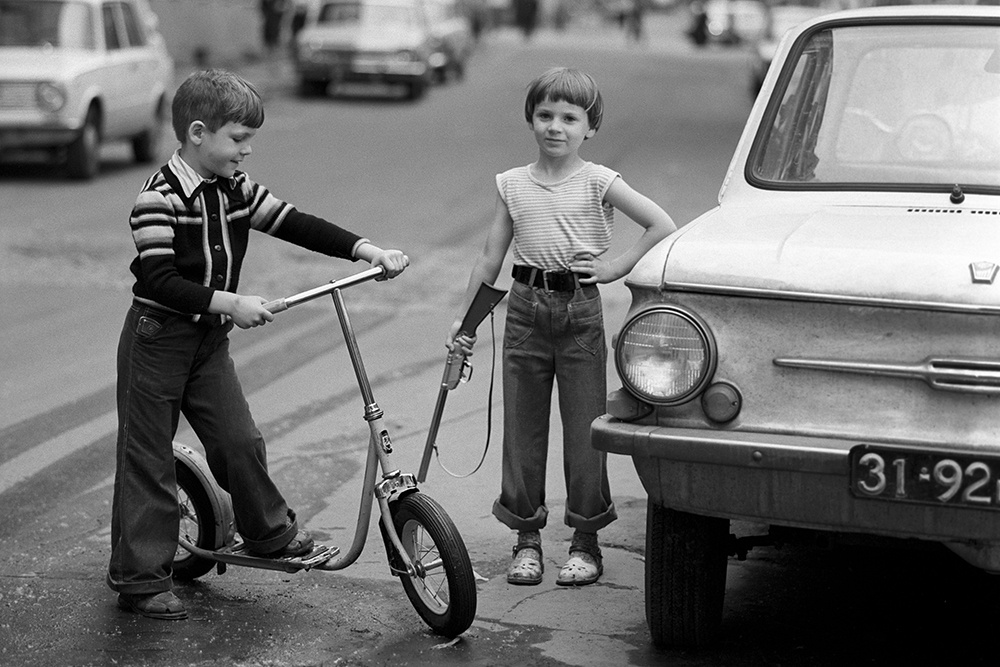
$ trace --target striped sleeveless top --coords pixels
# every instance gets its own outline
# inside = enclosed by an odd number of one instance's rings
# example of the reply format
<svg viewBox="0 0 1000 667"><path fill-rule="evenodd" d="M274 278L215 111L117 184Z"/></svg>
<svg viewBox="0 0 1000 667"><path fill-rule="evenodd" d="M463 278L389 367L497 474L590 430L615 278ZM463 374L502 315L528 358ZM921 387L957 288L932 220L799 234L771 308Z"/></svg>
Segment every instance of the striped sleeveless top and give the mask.
<svg viewBox="0 0 1000 667"><path fill-rule="evenodd" d="M576 253L589 252L596 256L608 250L612 236L614 208L603 199L613 181L621 175L607 167L586 161L580 169L561 181L554 183L542 183L533 177L528 166L514 168L496 176L498 190L513 220L513 258L515 263L546 270L567 270Z"/></svg>

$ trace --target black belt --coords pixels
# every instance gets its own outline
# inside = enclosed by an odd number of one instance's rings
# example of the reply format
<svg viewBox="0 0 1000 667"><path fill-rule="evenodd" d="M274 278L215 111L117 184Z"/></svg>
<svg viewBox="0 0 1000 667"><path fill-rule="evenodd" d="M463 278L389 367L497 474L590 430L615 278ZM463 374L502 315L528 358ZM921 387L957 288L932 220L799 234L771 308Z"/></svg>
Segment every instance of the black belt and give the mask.
<svg viewBox="0 0 1000 667"><path fill-rule="evenodd" d="M581 287L578 274L570 271L561 271L543 270L528 266L514 265L512 273L512 277L517 281L532 287L540 288L549 291L562 291L571 292Z"/></svg>

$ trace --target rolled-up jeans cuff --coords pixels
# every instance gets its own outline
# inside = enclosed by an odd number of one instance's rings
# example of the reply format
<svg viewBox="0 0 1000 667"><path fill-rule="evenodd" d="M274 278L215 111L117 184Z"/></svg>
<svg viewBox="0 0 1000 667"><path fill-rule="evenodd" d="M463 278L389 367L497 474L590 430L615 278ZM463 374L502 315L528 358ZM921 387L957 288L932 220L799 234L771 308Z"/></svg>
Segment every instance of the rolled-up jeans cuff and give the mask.
<svg viewBox="0 0 1000 667"><path fill-rule="evenodd" d="M526 518L519 517L502 505L499 497L494 503L492 511L493 515L503 524L514 530L521 531L529 531L540 530L545 527L547 522L548 510L544 505L539 507L533 516Z"/></svg>
<svg viewBox="0 0 1000 667"><path fill-rule="evenodd" d="M251 540L242 535L244 542L250 551L259 554L270 554L281 550L291 542L295 537L299 529L294 511L288 509L288 520L284 529L273 536L261 541Z"/></svg>
<svg viewBox="0 0 1000 667"><path fill-rule="evenodd" d="M595 533L617 519L617 514L613 501L606 511L593 517L588 518L582 517L571 512L567 509L565 516L565 521L566 525L580 531Z"/></svg>

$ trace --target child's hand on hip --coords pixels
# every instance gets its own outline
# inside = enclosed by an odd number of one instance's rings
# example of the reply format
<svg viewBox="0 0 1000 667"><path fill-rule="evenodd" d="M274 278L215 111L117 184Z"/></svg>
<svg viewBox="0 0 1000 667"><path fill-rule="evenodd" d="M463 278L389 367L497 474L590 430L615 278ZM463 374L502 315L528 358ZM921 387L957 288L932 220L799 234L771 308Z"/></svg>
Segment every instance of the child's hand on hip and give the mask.
<svg viewBox="0 0 1000 667"><path fill-rule="evenodd" d="M616 273L612 264L601 256L595 256L590 253L576 253L568 268L575 273L588 276L579 280L580 284L611 283L619 277Z"/></svg>

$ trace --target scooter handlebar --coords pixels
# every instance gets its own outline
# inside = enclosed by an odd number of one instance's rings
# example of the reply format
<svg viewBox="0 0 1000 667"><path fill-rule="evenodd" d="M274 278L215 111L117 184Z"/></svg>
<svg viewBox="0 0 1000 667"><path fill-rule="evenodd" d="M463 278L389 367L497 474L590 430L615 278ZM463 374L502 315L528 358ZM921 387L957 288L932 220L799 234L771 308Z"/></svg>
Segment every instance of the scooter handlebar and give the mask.
<svg viewBox="0 0 1000 667"><path fill-rule="evenodd" d="M300 304L334 292L335 290L342 289L385 276L385 269L381 266L377 266L341 279L333 280L328 283L290 296L267 302L263 306L274 315Z"/></svg>

